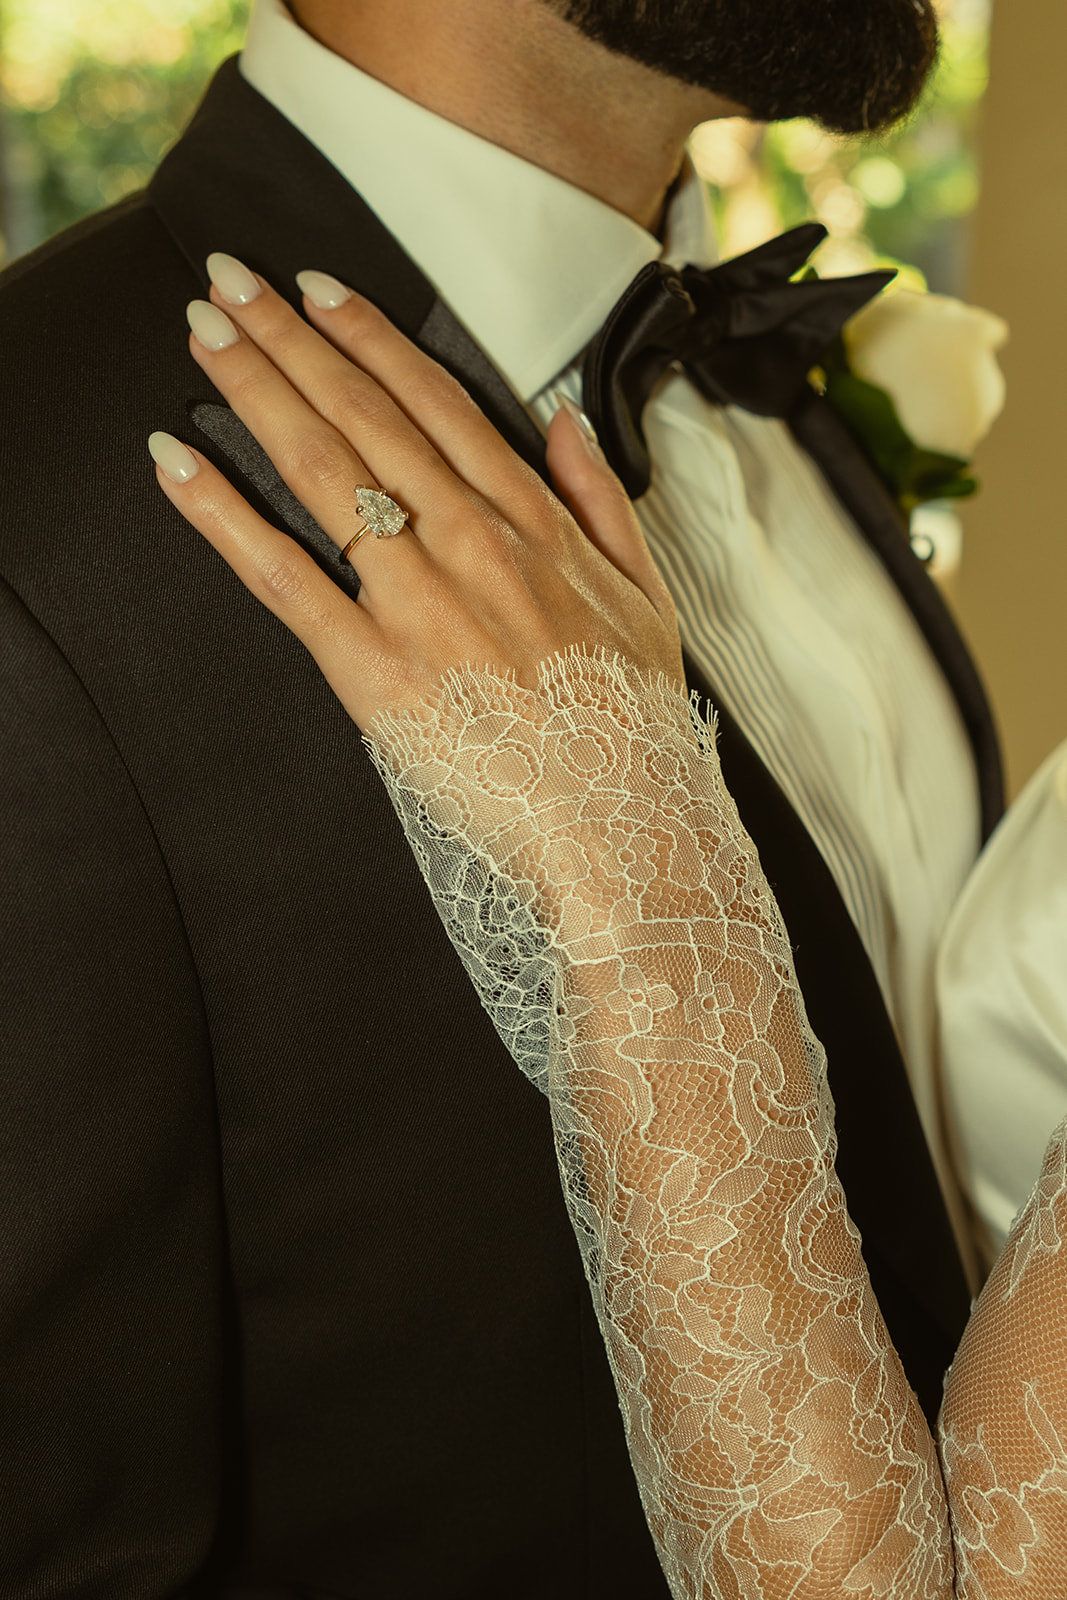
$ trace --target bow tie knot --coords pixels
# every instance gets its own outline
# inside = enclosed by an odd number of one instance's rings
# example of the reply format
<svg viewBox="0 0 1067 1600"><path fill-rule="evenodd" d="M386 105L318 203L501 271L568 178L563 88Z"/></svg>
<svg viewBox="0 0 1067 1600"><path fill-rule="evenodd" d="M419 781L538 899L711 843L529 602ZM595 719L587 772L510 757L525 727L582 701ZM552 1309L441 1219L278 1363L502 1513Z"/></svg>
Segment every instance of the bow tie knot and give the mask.
<svg viewBox="0 0 1067 1600"><path fill-rule="evenodd" d="M666 369L679 362L699 390L716 404L734 404L763 416L787 417L806 388L809 375L848 319L895 276L892 271L878 271L847 278L792 280L826 232L820 224L805 224L743 255L709 269L673 268L654 261L639 273L610 314L586 353L582 402L599 435L605 454L633 499L647 491L652 471L641 421L643 409Z"/></svg>

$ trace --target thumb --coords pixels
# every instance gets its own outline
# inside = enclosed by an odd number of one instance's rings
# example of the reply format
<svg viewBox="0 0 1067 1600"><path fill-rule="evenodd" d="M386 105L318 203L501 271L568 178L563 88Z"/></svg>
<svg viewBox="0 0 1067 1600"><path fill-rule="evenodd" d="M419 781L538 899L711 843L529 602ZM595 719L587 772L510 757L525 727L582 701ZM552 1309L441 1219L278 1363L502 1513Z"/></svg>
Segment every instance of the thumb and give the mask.
<svg viewBox="0 0 1067 1600"><path fill-rule="evenodd" d="M660 613L665 614L664 603L673 618L673 608L628 496L600 448L590 421L575 403L560 394L560 408L552 419L547 436L547 462L552 476L554 489L587 538L609 561L642 590Z"/></svg>

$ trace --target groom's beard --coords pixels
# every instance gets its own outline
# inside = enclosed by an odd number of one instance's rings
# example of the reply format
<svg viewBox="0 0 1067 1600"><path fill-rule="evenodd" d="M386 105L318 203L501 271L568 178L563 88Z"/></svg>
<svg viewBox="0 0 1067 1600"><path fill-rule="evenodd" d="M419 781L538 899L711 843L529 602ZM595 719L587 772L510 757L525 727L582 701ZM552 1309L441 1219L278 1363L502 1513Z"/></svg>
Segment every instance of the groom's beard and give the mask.
<svg viewBox="0 0 1067 1600"><path fill-rule="evenodd" d="M547 0L551 7L589 38L648 67L739 104L760 121L807 115L838 133L874 130L890 125L913 107L938 53L937 23L931 0Z"/></svg>

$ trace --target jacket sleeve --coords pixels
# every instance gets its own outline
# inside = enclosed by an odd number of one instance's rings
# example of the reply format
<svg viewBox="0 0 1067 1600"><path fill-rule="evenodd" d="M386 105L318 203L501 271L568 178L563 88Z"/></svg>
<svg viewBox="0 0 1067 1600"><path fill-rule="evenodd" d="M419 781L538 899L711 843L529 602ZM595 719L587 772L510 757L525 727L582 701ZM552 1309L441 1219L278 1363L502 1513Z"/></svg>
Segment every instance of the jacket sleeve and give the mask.
<svg viewBox="0 0 1067 1600"><path fill-rule="evenodd" d="M222 1223L209 1048L195 970L163 859L129 774L88 696L56 647L9 589L0 585L0 1072L4 1101L0 1132L0 1597L151 1597L180 1592L203 1567L216 1525L220 1472Z"/></svg>

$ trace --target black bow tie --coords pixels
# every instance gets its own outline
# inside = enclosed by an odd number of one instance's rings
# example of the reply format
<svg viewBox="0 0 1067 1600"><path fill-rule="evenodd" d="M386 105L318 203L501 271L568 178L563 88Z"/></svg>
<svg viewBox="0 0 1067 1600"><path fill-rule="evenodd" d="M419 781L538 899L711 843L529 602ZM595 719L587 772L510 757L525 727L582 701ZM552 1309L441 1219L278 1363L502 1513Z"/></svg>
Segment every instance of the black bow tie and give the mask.
<svg viewBox="0 0 1067 1600"><path fill-rule="evenodd" d="M585 354L583 402L608 459L633 499L649 487L651 467L641 422L644 405L666 368L678 361L699 390L715 403L733 403L762 416L786 417L805 391L810 370L819 363L845 322L894 277L893 271L876 271L852 277L790 281L827 233L821 224L809 222L712 269L672 268L657 262L643 268L611 313Z"/></svg>

